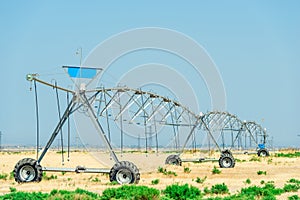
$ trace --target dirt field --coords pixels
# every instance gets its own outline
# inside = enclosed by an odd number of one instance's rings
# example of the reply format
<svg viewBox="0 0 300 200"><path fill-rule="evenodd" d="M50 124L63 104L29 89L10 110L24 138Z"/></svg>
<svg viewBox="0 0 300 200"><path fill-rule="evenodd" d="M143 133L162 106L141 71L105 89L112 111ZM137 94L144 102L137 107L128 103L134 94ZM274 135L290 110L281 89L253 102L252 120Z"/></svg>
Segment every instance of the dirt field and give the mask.
<svg viewBox="0 0 300 200"><path fill-rule="evenodd" d="M187 183L197 187L202 190L206 187L210 188L212 185L224 183L228 186L231 194L238 192L241 188L253 185L261 185L261 181L274 181L275 185L282 188L287 181L292 178L300 180L300 158L284 158L271 156L261 158L254 155L233 155L237 160L235 168L224 169L219 167L217 162L194 163L188 162L184 162L182 166L168 166L163 164L164 160L169 154L163 154L158 156L154 155L142 155L134 153L124 155L121 159L133 161L141 170L141 179L138 185L143 185L153 187L159 189L163 189L168 185L176 183L183 184ZM25 152L21 153L13 152L0 152L1 159L0 162L0 174L8 174L7 180L0 179L0 195L10 192L10 187L14 187L19 191L36 191L49 192L54 189L74 190L80 188L101 194L103 190L109 187L118 187L118 185L111 185L107 174L94 174L82 173L78 174L74 173L46 172L47 176L56 175L58 179L44 180L38 183L33 183L19 184L9 177L15 165L19 160L27 157L32 158L36 157L35 152ZM44 167L75 167L78 165L83 165L87 167L105 167L89 153L85 152L72 152L70 162L66 161L64 166L61 166L61 155L55 152L48 152L41 164ZM161 166L170 171L176 172L177 176L169 175L165 175L157 171L157 166ZM289 196L296 194L300 195L300 192L296 193L286 193L278 198L285 199ZM197 177L202 178L207 177L203 184L194 182ZM212 174L212 170L216 166L221 170L221 174ZM150 182L155 179L159 179L159 184L153 186ZM266 171L266 175L258 175L257 171ZM184 172L184 168L190 168L190 173ZM251 180L251 184L246 183L247 178ZM107 159L103 156L103 160ZM110 164L108 161L106 164Z"/></svg>

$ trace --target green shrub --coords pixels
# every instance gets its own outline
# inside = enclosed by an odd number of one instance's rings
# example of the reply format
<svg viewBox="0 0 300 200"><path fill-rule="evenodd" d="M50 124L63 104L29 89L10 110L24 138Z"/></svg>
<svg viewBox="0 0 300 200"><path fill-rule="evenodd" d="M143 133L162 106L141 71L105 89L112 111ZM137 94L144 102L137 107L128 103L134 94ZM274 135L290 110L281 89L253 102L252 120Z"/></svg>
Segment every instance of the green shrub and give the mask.
<svg viewBox="0 0 300 200"><path fill-rule="evenodd" d="M58 151L55 153L59 154L63 154L61 153L65 154L67 152L65 151Z"/></svg>
<svg viewBox="0 0 300 200"><path fill-rule="evenodd" d="M276 199L275 196L278 195L282 194L284 192L283 190L279 188L275 188L274 184L270 183L266 183L264 187L252 186L251 186L247 188L242 188L240 194L240 195L250 197L257 199L257 198L262 199Z"/></svg>
<svg viewBox="0 0 300 200"><path fill-rule="evenodd" d="M254 156L252 157L251 158L249 161L261 162L261 158Z"/></svg>
<svg viewBox="0 0 300 200"><path fill-rule="evenodd" d="M300 152L296 152L294 153L285 153L287 154L283 153L279 153L275 154L275 157L284 157L291 158L300 157Z"/></svg>
<svg viewBox="0 0 300 200"><path fill-rule="evenodd" d="M191 171L191 169L187 167L184 167L184 173L190 173Z"/></svg>
<svg viewBox="0 0 300 200"><path fill-rule="evenodd" d="M14 179L14 171L11 171L9 177L10 180Z"/></svg>
<svg viewBox="0 0 300 200"><path fill-rule="evenodd" d="M250 178L246 179L245 183L247 184L251 184L251 180L249 179Z"/></svg>
<svg viewBox="0 0 300 200"><path fill-rule="evenodd" d="M222 184L217 184L212 186L211 190L210 190L212 194L225 194L229 193L229 188L228 190L227 184L226 186L223 182Z"/></svg>
<svg viewBox="0 0 300 200"><path fill-rule="evenodd" d="M300 197L298 195L295 195L288 197L288 200L300 200Z"/></svg>
<svg viewBox="0 0 300 200"><path fill-rule="evenodd" d="M268 173L265 171L260 171L262 170L258 171L257 172L258 175L262 175L262 174L266 175Z"/></svg>
<svg viewBox="0 0 300 200"><path fill-rule="evenodd" d="M195 182L200 183L200 184L204 183L204 182L207 178L207 176L206 176L202 179L198 177L196 178Z"/></svg>
<svg viewBox="0 0 300 200"><path fill-rule="evenodd" d="M284 191L287 192L297 192L299 190L299 186L295 184L285 184L283 188Z"/></svg>
<svg viewBox="0 0 300 200"><path fill-rule="evenodd" d="M91 179L91 182L101 182L101 180L97 177L93 178L95 179Z"/></svg>
<svg viewBox="0 0 300 200"><path fill-rule="evenodd" d="M221 172L218 168L217 169L215 165L212 171L212 174L220 174Z"/></svg>
<svg viewBox="0 0 300 200"><path fill-rule="evenodd" d="M165 170L167 170L159 166L158 169L159 174L160 173L164 173Z"/></svg>
<svg viewBox="0 0 300 200"><path fill-rule="evenodd" d="M197 188L193 186L189 186L188 184L183 185L173 184L174 185L167 186L165 190L162 192L164 193L166 197L168 197L172 199L181 200L192 199L199 198L201 194L200 190Z"/></svg>
<svg viewBox="0 0 300 200"><path fill-rule="evenodd" d="M145 186L128 185L124 185L118 188L109 188L103 191L103 193L100 199L103 200L117 199L132 200L141 200L139 199L146 200L154 200L159 199L160 194L159 190L158 190L154 188L150 188Z"/></svg>
<svg viewBox="0 0 300 200"><path fill-rule="evenodd" d="M155 179L151 181L152 186L153 185L157 185L160 181L159 179Z"/></svg>
<svg viewBox="0 0 300 200"><path fill-rule="evenodd" d="M12 193L17 191L17 189L13 187L9 187L10 191L11 193L12 191Z"/></svg>
<svg viewBox="0 0 300 200"><path fill-rule="evenodd" d="M209 191L208 187L205 187L203 191L205 195L206 194L210 194L210 189Z"/></svg>
<svg viewBox="0 0 300 200"><path fill-rule="evenodd" d="M118 185L120 184L116 181L113 181L106 184L107 185Z"/></svg>
<svg viewBox="0 0 300 200"><path fill-rule="evenodd" d="M0 174L0 181L1 179L6 180L8 176L8 174Z"/></svg>
<svg viewBox="0 0 300 200"><path fill-rule="evenodd" d="M14 192L7 194L3 196L2 195L0 199L7 200L5 199L10 200L20 200L18 199L34 200L47 199L48 195L49 194L45 194L40 192L36 193L36 192L31 193L21 192Z"/></svg>
<svg viewBox="0 0 300 200"><path fill-rule="evenodd" d="M288 183L293 183L300 184L300 180L298 180L293 178L289 180Z"/></svg>
<svg viewBox="0 0 300 200"><path fill-rule="evenodd" d="M163 174L166 175L170 175L177 176L177 173L172 171L168 171L164 168L160 167L158 167L158 172Z"/></svg>
<svg viewBox="0 0 300 200"><path fill-rule="evenodd" d="M57 179L57 176L52 174L53 175L49 176L45 173L47 172L43 172L42 177L43 180L52 180Z"/></svg>

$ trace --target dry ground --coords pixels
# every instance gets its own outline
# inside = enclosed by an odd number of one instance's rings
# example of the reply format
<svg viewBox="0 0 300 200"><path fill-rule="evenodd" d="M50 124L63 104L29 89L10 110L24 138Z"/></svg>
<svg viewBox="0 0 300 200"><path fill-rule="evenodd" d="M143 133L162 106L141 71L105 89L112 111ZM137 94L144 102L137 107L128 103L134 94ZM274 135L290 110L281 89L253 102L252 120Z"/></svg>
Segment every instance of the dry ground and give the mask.
<svg viewBox="0 0 300 200"><path fill-rule="evenodd" d="M281 158L272 156L263 158L260 158L255 155L234 155L239 161L236 162L235 168L225 169L219 168L217 162L194 163L186 162L181 166L166 166L163 164L164 160L169 154L163 154L158 156L154 155L142 155L134 153L123 155L122 160L131 159L141 170L141 179L139 185L143 185L153 187L159 189L163 189L168 185L176 183L183 184L187 183L195 186L202 190L206 187L210 188L212 185L224 183L228 186L231 194L238 192L241 188L253 185L261 185L261 181L274 181L275 185L282 188L287 181L292 178L300 180L300 158ZM56 175L58 179L48 180L43 180L38 183L17 184L13 179L0 180L0 195L10 192L10 187L14 187L19 191L34 191L49 192L54 189L74 190L80 188L101 194L103 190L109 187L119 187L111 185L107 174L93 174L83 173L79 174L73 173L47 172L47 176ZM0 152L1 159L0 162L0 174L10 174L18 160L28 157L33 158L37 157L34 152L24 152L20 153L12 152ZM90 153L84 152L72 152L70 162L65 162L64 167L75 167L78 165L83 165L87 167L104 167ZM50 167L62 167L60 162L61 155L53 151L47 153L41 165ZM157 172L157 166L161 166L170 171L176 172L178 176L166 175ZM221 170L221 174L212 174L212 170L215 165ZM300 195L300 192L296 193L286 193L278 198L285 199L289 196L296 194ZM202 178L207 177L203 184L196 183L195 180L197 177ZM159 184L153 186L150 182L155 179L159 179ZM267 175L258 175L257 171L266 171ZM184 173L184 167L191 169L190 173ZM251 179L251 185L246 183L246 179ZM254 158L259 158L261 161L250 161ZM106 159L103 153L102 161ZM105 164L111 165L110 161Z"/></svg>

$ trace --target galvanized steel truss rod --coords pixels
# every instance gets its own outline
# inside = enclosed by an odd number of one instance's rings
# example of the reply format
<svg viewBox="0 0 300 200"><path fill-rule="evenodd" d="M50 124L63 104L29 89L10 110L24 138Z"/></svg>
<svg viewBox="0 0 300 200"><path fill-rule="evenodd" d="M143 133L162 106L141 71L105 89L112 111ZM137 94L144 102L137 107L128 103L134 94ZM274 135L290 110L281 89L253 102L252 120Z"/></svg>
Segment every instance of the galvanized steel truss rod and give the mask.
<svg viewBox="0 0 300 200"><path fill-rule="evenodd" d="M56 137L59 133L64 124L68 118L69 116L76 104L76 96L74 95L71 101L67 107L62 117L58 123L51 136L43 151L36 162L40 163L49 149Z"/></svg>
<svg viewBox="0 0 300 200"><path fill-rule="evenodd" d="M88 107L87 111L88 115L93 123L95 128L103 141L107 147L109 151L111 156L117 164L119 161L114 151L113 150L111 145L107 138L101 125L99 122L97 117L93 110L93 109L89 101L86 96L84 91L81 91L78 96L82 103L86 105Z"/></svg>

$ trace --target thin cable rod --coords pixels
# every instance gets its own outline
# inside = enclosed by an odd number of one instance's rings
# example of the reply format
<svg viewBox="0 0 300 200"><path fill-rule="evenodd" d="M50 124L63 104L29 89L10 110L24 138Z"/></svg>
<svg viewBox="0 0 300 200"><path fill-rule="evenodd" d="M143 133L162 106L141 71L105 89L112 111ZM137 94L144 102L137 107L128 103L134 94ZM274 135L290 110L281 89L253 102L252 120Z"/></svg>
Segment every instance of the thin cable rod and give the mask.
<svg viewBox="0 0 300 200"><path fill-rule="evenodd" d="M38 98L37 89L36 82L34 79L34 86L35 96L35 100L36 116L36 148L37 160L39 156L39 113Z"/></svg>
<svg viewBox="0 0 300 200"><path fill-rule="evenodd" d="M58 92L57 83L55 80L55 88L56 94L57 106L58 110L59 120L61 120L61 115L60 104ZM63 136L62 129L60 130L61 140L61 145L62 161L62 165L64 165L64 153L63 140Z"/></svg>
<svg viewBox="0 0 300 200"><path fill-rule="evenodd" d="M68 133L68 155L66 156L68 156L67 160L70 161L70 116L68 116L67 119ZM70 102L69 97L69 92L67 92L67 106Z"/></svg>

